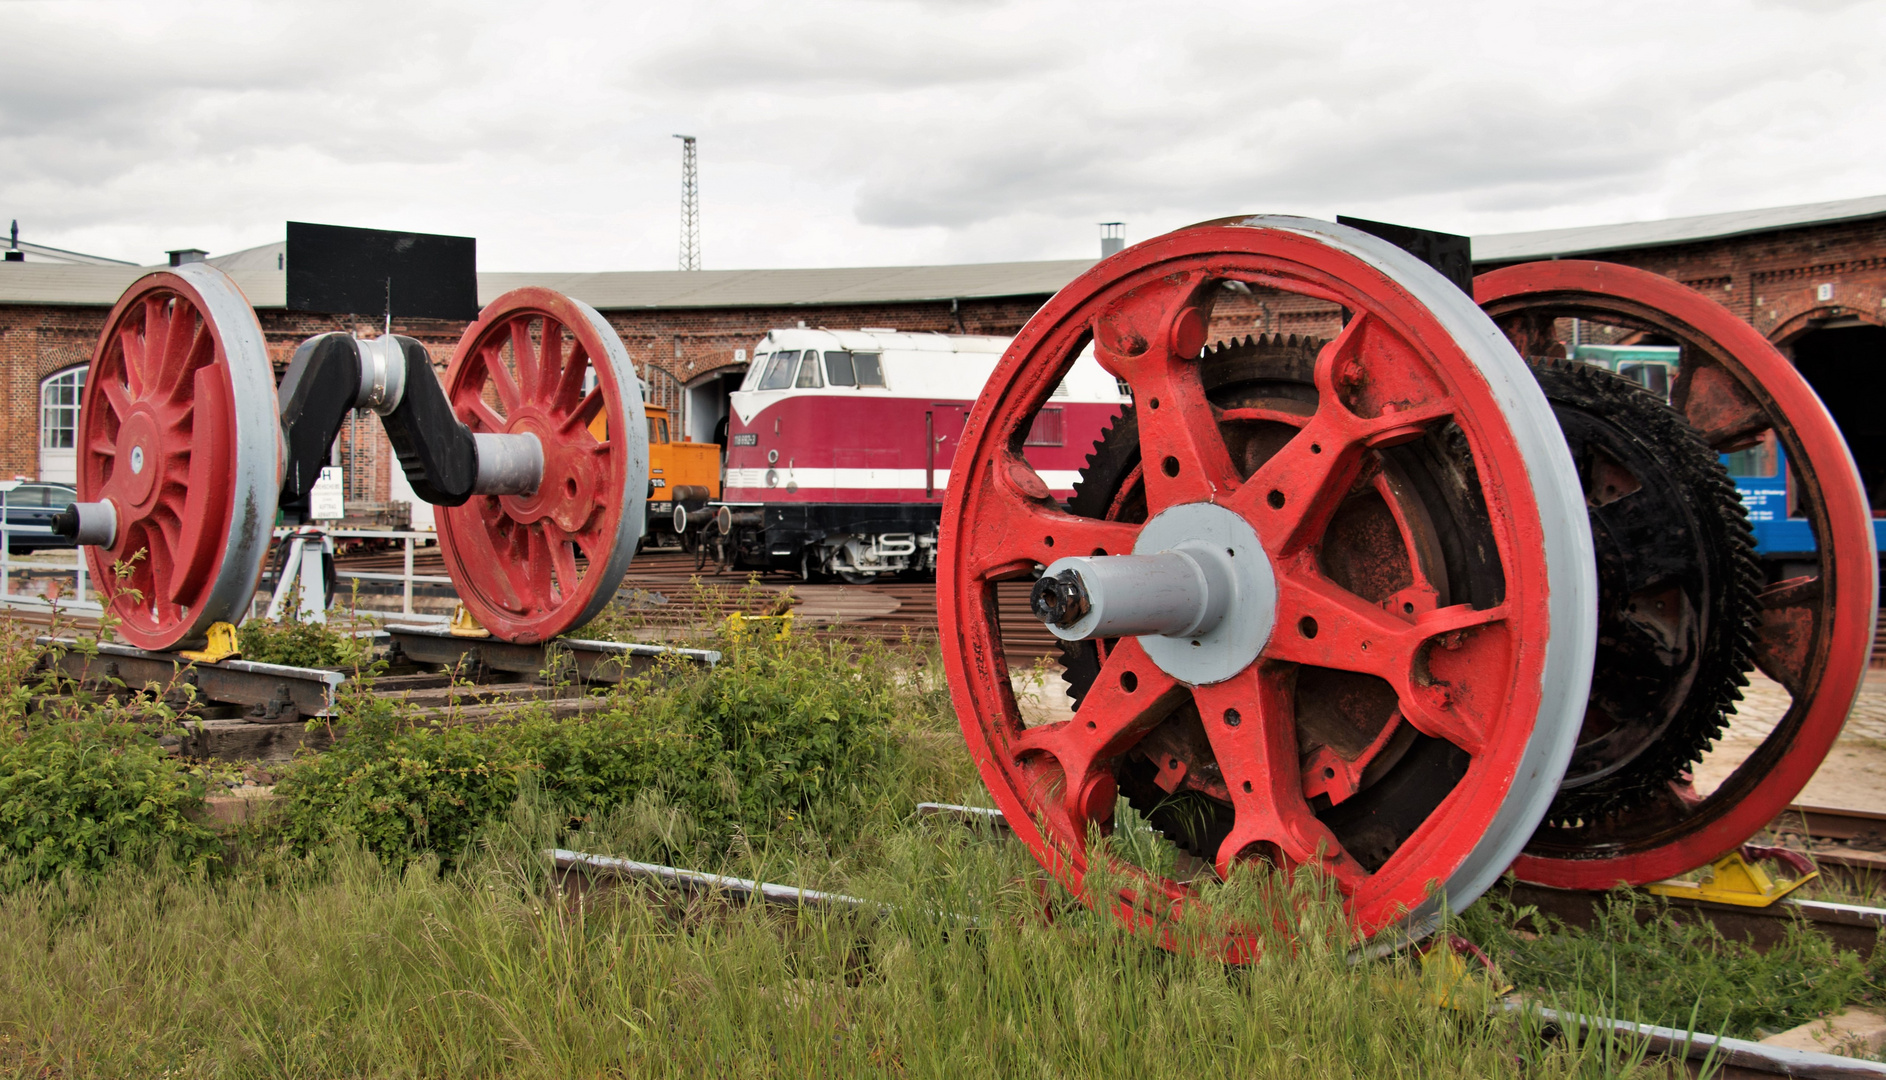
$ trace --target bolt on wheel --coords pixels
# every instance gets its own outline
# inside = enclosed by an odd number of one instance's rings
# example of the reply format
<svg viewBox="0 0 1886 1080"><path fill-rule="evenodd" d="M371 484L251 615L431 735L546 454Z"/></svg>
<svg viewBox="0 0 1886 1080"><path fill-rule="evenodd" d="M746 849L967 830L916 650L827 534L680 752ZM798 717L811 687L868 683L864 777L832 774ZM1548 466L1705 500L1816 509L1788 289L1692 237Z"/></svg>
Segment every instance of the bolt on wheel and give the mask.
<svg viewBox="0 0 1886 1080"><path fill-rule="evenodd" d="M547 289L529 287L506 293L487 306L461 339L446 375L446 395L459 419L477 436L533 436L543 452L537 483L523 494L475 495L462 506L441 509L438 520L441 552L462 601L483 626L501 640L532 644L588 623L612 599L644 530L648 461L647 433L639 382L617 333L591 306ZM495 442L480 441L481 456Z"/></svg>
<svg viewBox="0 0 1886 1080"><path fill-rule="evenodd" d="M106 320L86 375L79 434L78 495L87 521L85 557L94 580L117 622L116 635L139 648L165 650L202 643L213 622L239 622L251 602L268 548L279 486L282 455L276 390L265 342L255 314L235 283L219 269L198 262L149 274L126 289Z"/></svg>
<svg viewBox="0 0 1886 1080"><path fill-rule="evenodd" d="M1115 909L1127 921L1167 920L1190 899L1190 889L1088 847L1089 830L1109 830L1128 757L1174 721L1197 727L1192 754L1167 779L1222 800L1231 814L1207 861L1220 878L1246 863L1318 868L1336 879L1358 933L1426 933L1442 904L1467 904L1503 871L1545 811L1576 736L1595 640L1595 570L1575 472L1542 394L1511 347L1462 293L1402 250L1349 228L1299 218L1257 217L1183 229L1108 259L1056 295L1018 335L976 402L945 502L938 593L945 659L966 738L988 788L1042 863L1076 891L1097 859L1129 881ZM1037 412L1089 340L1102 364L1132 388L1143 504L1138 518L1081 516L1060 508L1017 449ZM1214 404L1200 371L1212 303L1229 281L1339 304L1350 314L1343 332L1314 359L1314 400L1293 406ZM1409 580L1386 593L1347 580L1329 541L1351 495L1378 485L1401 447L1443 444L1459 461L1456 523L1386 517ZM1099 667L1070 720L1029 726L1020 719L1001 642L994 585L1029 575L1046 566L1033 606L1059 637L1096 643ZM1366 772L1371 751L1399 745L1382 793L1359 812L1304 769L1314 722L1345 710L1357 680L1369 686L1377 732L1344 767ZM1475 538L1485 570L1476 588L1450 574L1436 531L1449 543ZM1227 435L1226 420L1265 429L1264 435Z"/></svg>
<svg viewBox="0 0 1886 1080"><path fill-rule="evenodd" d="M1656 798L1619 813L1542 826L1513 868L1523 880L1567 888L1602 888L1660 880L1695 869L1740 846L1781 813L1811 778L1837 737L1858 692L1872 649L1877 601L1877 558L1870 510L1850 451L1822 402L1795 368L1751 326L1716 302L1666 277L1617 264L1564 260L1511 266L1475 278L1475 298L1523 351L1540 355L1552 345L1552 319L1571 317L1667 337L1683 349L1670 401L1714 452L1725 453L1775 440L1785 450L1792 472L1791 499L1813 529L1815 574L1770 584L1758 597L1759 621L1753 644L1755 666L1788 691L1790 708L1752 754L1717 787L1703 795L1683 780L1664 786Z"/></svg>

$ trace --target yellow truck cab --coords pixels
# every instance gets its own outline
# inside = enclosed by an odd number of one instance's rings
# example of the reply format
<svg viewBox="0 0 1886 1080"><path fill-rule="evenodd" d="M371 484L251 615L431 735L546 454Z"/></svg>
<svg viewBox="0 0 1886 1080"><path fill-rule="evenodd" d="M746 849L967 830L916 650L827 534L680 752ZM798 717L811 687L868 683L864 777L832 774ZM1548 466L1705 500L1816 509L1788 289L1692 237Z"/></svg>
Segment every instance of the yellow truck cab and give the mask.
<svg viewBox="0 0 1886 1080"><path fill-rule="evenodd" d="M673 532L672 520L674 504L678 501L692 508L721 496L721 468L720 447L714 443L698 443L686 440L672 441L669 412L665 407L645 405L650 463L650 481L647 511L647 534L658 537ZM608 419L607 414L599 414L589 428L599 439L606 438Z"/></svg>

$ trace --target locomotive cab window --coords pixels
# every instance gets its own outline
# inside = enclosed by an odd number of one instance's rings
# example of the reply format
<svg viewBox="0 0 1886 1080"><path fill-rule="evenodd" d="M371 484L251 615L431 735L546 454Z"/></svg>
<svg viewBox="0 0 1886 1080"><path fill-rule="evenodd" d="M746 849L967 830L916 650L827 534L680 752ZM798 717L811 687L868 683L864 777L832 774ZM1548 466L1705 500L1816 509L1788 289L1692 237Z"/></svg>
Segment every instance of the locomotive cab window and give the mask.
<svg viewBox="0 0 1886 1080"><path fill-rule="evenodd" d="M797 388L818 388L822 386L818 356L818 352L814 350L806 350L804 354L804 361L800 367L797 378L794 384Z"/></svg>
<svg viewBox="0 0 1886 1080"><path fill-rule="evenodd" d="M834 386L855 386L857 382L852 354L848 351L838 350L828 350L824 354L828 384Z"/></svg>
<svg viewBox="0 0 1886 1080"><path fill-rule="evenodd" d="M650 443L659 443L664 444L668 442L668 421L664 418L649 417L647 422L649 431L648 435Z"/></svg>
<svg viewBox="0 0 1886 1080"><path fill-rule="evenodd" d="M794 374L800 355L800 350L786 350L773 353L771 361L762 376L756 389L760 391L786 389L792 385Z"/></svg>
<svg viewBox="0 0 1886 1080"><path fill-rule="evenodd" d="M886 386L881 366L879 353L871 353L853 352L851 356L856 376L856 385L862 386L882 387Z"/></svg>

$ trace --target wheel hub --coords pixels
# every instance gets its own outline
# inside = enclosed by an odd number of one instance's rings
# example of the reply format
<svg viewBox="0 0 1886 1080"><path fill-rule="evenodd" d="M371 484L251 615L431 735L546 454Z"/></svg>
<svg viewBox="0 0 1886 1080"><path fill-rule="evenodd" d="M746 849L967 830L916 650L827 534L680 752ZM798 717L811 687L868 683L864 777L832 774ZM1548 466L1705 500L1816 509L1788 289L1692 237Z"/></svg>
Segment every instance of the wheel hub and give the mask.
<svg viewBox="0 0 1886 1080"><path fill-rule="evenodd" d="M1066 557L1049 566L1037 588L1034 609L1055 636L1067 641L1134 636L1161 670L1190 685L1208 685L1229 679L1253 662L1270 638L1276 618L1277 586L1271 562L1251 525L1234 511L1211 503L1192 503L1171 507L1147 523L1135 543L1134 554Z"/></svg>
<svg viewBox="0 0 1886 1080"><path fill-rule="evenodd" d="M158 423L145 406L137 410L123 425L119 441L121 457L128 465L122 481L124 498L139 514L148 509L158 485L161 457Z"/></svg>

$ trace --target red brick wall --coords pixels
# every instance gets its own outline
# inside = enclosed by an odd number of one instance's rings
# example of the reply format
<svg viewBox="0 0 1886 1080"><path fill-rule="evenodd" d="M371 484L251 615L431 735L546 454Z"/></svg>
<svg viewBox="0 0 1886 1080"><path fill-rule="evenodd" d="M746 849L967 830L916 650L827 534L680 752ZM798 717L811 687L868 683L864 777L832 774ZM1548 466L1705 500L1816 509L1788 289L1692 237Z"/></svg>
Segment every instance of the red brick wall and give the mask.
<svg viewBox="0 0 1886 1080"><path fill-rule="evenodd" d="M1748 236L1638 250L1607 253L1594 257L1656 272L1682 282L1720 302L1776 343L1781 344L1819 320L1854 317L1871 324L1886 325L1886 219L1797 228ZM1830 300L1818 300L1818 287L1831 284L1833 295ZM1475 269L1492 269L1489 263Z"/></svg>
<svg viewBox="0 0 1886 1080"><path fill-rule="evenodd" d="M877 326L909 331L1009 335L1019 330L1045 297L994 299L934 303L605 311L640 372L651 363L684 384L735 363L735 349L750 350L768 330L799 325L844 329ZM38 388L41 378L69 365L87 363L110 308L99 306L42 306L0 305L0 370L6 374L0 389L0 478L38 473ZM370 417L349 421L342 431L343 463L348 466L347 499L362 502L385 502L395 459L378 421ZM375 334L383 328L381 317L372 315L317 315L268 309L257 312L278 377L301 340L331 330ZM426 343L441 375L468 323L448 320L394 320L392 330Z"/></svg>

